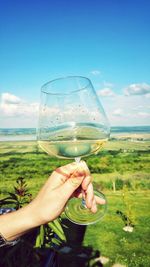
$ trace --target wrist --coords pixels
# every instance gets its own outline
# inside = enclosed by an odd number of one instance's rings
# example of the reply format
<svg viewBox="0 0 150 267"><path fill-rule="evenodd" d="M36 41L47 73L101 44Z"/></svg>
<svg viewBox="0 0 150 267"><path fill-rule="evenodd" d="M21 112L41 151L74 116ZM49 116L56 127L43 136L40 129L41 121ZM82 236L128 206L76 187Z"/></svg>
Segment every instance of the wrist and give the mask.
<svg viewBox="0 0 150 267"><path fill-rule="evenodd" d="M27 204L27 206L20 209L4 215L0 216L0 230L2 235L7 241L11 241L16 239L30 230L37 226L33 218L32 213Z"/></svg>
<svg viewBox="0 0 150 267"><path fill-rule="evenodd" d="M7 246L13 246L17 244L20 240L20 238L18 238L14 240L10 241L6 240L2 234L0 232L0 247Z"/></svg>
<svg viewBox="0 0 150 267"><path fill-rule="evenodd" d="M44 206L43 208L40 208L40 203L36 203L38 202L34 200L27 206L27 211L26 211L28 215L27 215L29 219L28 218L28 223L31 228L34 228L44 224L48 221L46 217L47 217L47 213L44 210ZM46 215L44 214L46 213Z"/></svg>

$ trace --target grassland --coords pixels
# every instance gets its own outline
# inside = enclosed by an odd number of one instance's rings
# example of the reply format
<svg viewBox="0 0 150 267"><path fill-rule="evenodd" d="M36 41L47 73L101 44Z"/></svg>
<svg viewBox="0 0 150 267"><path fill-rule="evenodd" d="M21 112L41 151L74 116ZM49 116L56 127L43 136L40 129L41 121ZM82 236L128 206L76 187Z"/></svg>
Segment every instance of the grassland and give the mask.
<svg viewBox="0 0 150 267"><path fill-rule="evenodd" d="M150 191L150 141L144 141L139 142L129 141L121 141L110 141L98 155L92 156L86 159L88 165L92 173L95 186L106 194L108 201L108 209L107 214L99 223L87 227L84 238L83 247L91 246L94 251L98 250L101 255L109 259L108 263L103 266L110 267L115 263L120 263L130 267L148 267L150 263L149 249L150 250L149 242L150 208L149 210L150 199L149 195ZM35 195L50 173L58 166L68 163L70 161L52 158L47 155L38 148L36 142L0 142L0 198L6 196L8 191L11 192L17 178L22 177L26 179L30 192ZM134 225L134 229L132 233L123 231L124 223L122 219L116 214L116 210L120 210L130 217Z"/></svg>

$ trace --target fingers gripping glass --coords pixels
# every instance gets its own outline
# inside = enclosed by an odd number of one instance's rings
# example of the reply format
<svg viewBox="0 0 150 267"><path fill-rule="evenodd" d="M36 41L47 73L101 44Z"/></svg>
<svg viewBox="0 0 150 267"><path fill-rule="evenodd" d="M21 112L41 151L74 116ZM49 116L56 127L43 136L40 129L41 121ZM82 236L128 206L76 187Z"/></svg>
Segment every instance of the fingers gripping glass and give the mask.
<svg viewBox="0 0 150 267"><path fill-rule="evenodd" d="M97 153L108 139L110 130L108 121L102 106L98 98L90 80L88 78L77 76L69 76L71 77L62 78L51 81L42 86L41 91L41 101L39 113L39 122L37 136L38 142L41 148L49 154L61 158L70 159L74 159L78 162L82 156L83 157ZM67 216L72 222L85 225L95 223L104 215L106 208L106 204L101 205L97 205L97 212L93 213L86 207L84 199L72 198L67 203L65 211ZM104 195L97 191L94 191L96 196L105 199Z"/></svg>

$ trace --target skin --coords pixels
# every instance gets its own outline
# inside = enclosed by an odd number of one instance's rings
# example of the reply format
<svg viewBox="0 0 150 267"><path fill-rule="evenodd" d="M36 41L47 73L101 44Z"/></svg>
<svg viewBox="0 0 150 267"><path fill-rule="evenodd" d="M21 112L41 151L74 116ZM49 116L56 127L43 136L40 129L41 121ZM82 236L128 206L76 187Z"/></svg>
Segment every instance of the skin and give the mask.
<svg viewBox="0 0 150 267"><path fill-rule="evenodd" d="M68 200L72 197L76 197L81 198L84 196L86 203L86 205L94 214L97 210L97 204L103 204L106 202L104 200L94 196L92 182L92 178L90 174L89 170L85 162L83 160L79 163L74 162L58 168L53 172L32 202L24 207L16 211L0 216L0 233L4 236L6 240L11 241L19 237L28 231L36 227L46 223L52 221L58 217L63 211Z"/></svg>

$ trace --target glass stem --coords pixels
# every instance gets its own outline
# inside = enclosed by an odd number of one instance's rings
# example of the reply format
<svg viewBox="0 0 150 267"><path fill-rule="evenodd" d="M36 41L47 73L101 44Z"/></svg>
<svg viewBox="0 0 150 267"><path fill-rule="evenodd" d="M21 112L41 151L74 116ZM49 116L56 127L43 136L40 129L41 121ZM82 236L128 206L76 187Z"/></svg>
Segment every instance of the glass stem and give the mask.
<svg viewBox="0 0 150 267"><path fill-rule="evenodd" d="M85 194L83 189L82 191L82 197L81 208L83 209L87 208L85 198ZM75 160L76 163L79 163L81 159L80 157L76 157Z"/></svg>
<svg viewBox="0 0 150 267"><path fill-rule="evenodd" d="M87 208L85 198L85 194L83 190L82 191L82 197L81 208L83 209Z"/></svg>

